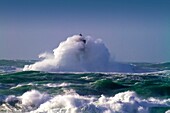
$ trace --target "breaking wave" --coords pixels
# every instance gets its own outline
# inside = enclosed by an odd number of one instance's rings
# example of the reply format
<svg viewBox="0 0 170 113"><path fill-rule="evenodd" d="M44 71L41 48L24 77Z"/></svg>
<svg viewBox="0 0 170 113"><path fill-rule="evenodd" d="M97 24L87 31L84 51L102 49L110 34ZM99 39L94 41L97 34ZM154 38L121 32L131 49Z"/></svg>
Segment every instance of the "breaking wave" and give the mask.
<svg viewBox="0 0 170 113"><path fill-rule="evenodd" d="M101 39L93 39L93 38L89 36L85 37L81 35L75 35L71 37L68 37L66 41L61 42L58 47L53 50L53 53L44 53L39 55L40 58L44 58L44 59L35 63L31 65L26 65L23 69L24 71L29 70L47 71L50 72L104 72L123 71L129 72L133 71L130 65L125 65L110 61L110 54L108 49L105 45Z"/></svg>
<svg viewBox="0 0 170 113"><path fill-rule="evenodd" d="M45 93L40 93L39 91L35 90L25 92L22 96L9 95L5 100L4 105L8 105L7 107L11 108L12 109L14 107L23 112L42 113L57 113L82 113L86 112L91 113L149 113L150 108L157 107L170 107L170 99L164 99L164 100L153 98L143 99L138 96L134 91L128 91L119 93L112 97L107 97L103 95L99 97L91 96L82 96L78 94L73 90L67 90L66 89L65 94L61 95L51 96Z"/></svg>

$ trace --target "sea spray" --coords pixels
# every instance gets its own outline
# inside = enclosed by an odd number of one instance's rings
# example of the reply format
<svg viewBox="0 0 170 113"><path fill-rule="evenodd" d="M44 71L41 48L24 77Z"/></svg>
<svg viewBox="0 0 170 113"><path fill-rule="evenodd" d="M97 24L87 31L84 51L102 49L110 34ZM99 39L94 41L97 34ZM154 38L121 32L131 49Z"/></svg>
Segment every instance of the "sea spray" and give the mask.
<svg viewBox="0 0 170 113"><path fill-rule="evenodd" d="M105 45L101 39L95 39L89 36L85 37L81 35L73 35L72 37L68 37L66 41L61 42L58 47L53 50L53 53L44 53L39 55L40 58L44 58L44 59L35 63L31 65L26 65L23 69L24 71L31 70L45 71L52 72L101 72L126 71L128 72L132 70L130 65L123 65L119 63L113 62L110 61L110 56L111 56L108 49Z"/></svg>

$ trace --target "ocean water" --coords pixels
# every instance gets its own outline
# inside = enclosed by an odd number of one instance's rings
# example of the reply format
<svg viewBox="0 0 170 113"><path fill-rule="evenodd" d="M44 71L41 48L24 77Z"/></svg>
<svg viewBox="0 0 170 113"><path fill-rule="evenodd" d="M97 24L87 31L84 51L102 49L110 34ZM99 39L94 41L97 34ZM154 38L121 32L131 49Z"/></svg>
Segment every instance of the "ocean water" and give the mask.
<svg viewBox="0 0 170 113"><path fill-rule="evenodd" d="M170 63L161 63L157 64L145 63L126 63L133 66L134 73L126 72L61 72L56 72L34 71L21 71L25 65L29 65L37 61L19 60L0 60L0 112L12 112L21 113L25 112L38 113L166 113L170 113Z"/></svg>
<svg viewBox="0 0 170 113"><path fill-rule="evenodd" d="M95 39L89 36L85 37L81 35L75 35L69 38L62 42L50 53L43 53L39 55L40 60L0 60L0 112L17 113L170 113L170 62L162 63L133 63L117 62L113 59L111 59L111 55L107 47L101 39Z"/></svg>

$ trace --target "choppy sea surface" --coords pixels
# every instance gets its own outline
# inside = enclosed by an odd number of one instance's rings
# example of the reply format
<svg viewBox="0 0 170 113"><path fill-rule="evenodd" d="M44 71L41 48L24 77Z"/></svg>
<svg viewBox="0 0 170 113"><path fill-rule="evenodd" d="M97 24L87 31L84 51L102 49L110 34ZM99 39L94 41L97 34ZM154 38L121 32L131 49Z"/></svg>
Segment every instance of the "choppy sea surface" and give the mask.
<svg viewBox="0 0 170 113"><path fill-rule="evenodd" d="M22 71L23 65L28 65L33 63L36 61L20 60L0 60L0 112L19 113L29 112L34 113L166 113L170 113L170 63L166 62L167 63L126 63L134 66L134 73L108 72L110 73L102 72L96 73L90 72L75 72L67 73L61 72L55 73L51 73L40 71Z"/></svg>

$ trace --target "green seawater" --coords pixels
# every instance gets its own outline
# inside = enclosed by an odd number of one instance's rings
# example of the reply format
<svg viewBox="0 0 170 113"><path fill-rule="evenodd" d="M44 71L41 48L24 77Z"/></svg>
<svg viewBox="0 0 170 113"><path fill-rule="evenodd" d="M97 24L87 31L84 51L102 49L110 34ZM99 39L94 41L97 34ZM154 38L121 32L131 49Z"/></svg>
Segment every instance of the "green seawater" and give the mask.
<svg viewBox="0 0 170 113"><path fill-rule="evenodd" d="M4 72L0 74L0 97L5 99L5 96L11 95L20 96L24 93L31 90L37 90L41 92L44 92L51 95L57 95L62 94L66 93L63 91L72 89L78 94L83 96L87 96L91 95L97 97L104 95L108 97L113 96L121 92L130 91L135 91L140 98L150 98L150 97L162 99L170 99L170 71L162 71L170 69L170 63L158 64L142 64L136 63L137 66L141 68L148 68L158 70L157 72L143 73L52 73L36 71L23 71L7 73ZM29 64L29 62L23 61L18 62L12 61L1 61L0 64L2 66L12 66L21 67L26 64ZM163 113L169 109L169 107L154 107L149 109L151 113ZM61 85L65 83L67 85ZM2 105L3 101L0 102Z"/></svg>
<svg viewBox="0 0 170 113"><path fill-rule="evenodd" d="M0 77L0 88L1 86L0 93L2 95L8 95L12 94L19 95L23 93L32 89L36 89L40 91L45 91L45 92L57 94L62 93L62 87L52 88L54 87L47 87L43 84L54 84L69 83L70 85L63 88L68 89L74 89L78 94L83 95L96 95L100 96L102 94L110 96L116 94L116 93L128 90L132 90L136 92L140 95L144 97L158 97L162 98L170 96L170 80L169 73L156 73L150 74L152 73L146 74L121 74L117 73L113 74L89 73L50 73L35 71L27 71L23 72L19 72L7 74L1 74ZM18 85L20 84L23 86L10 89L10 88Z"/></svg>

